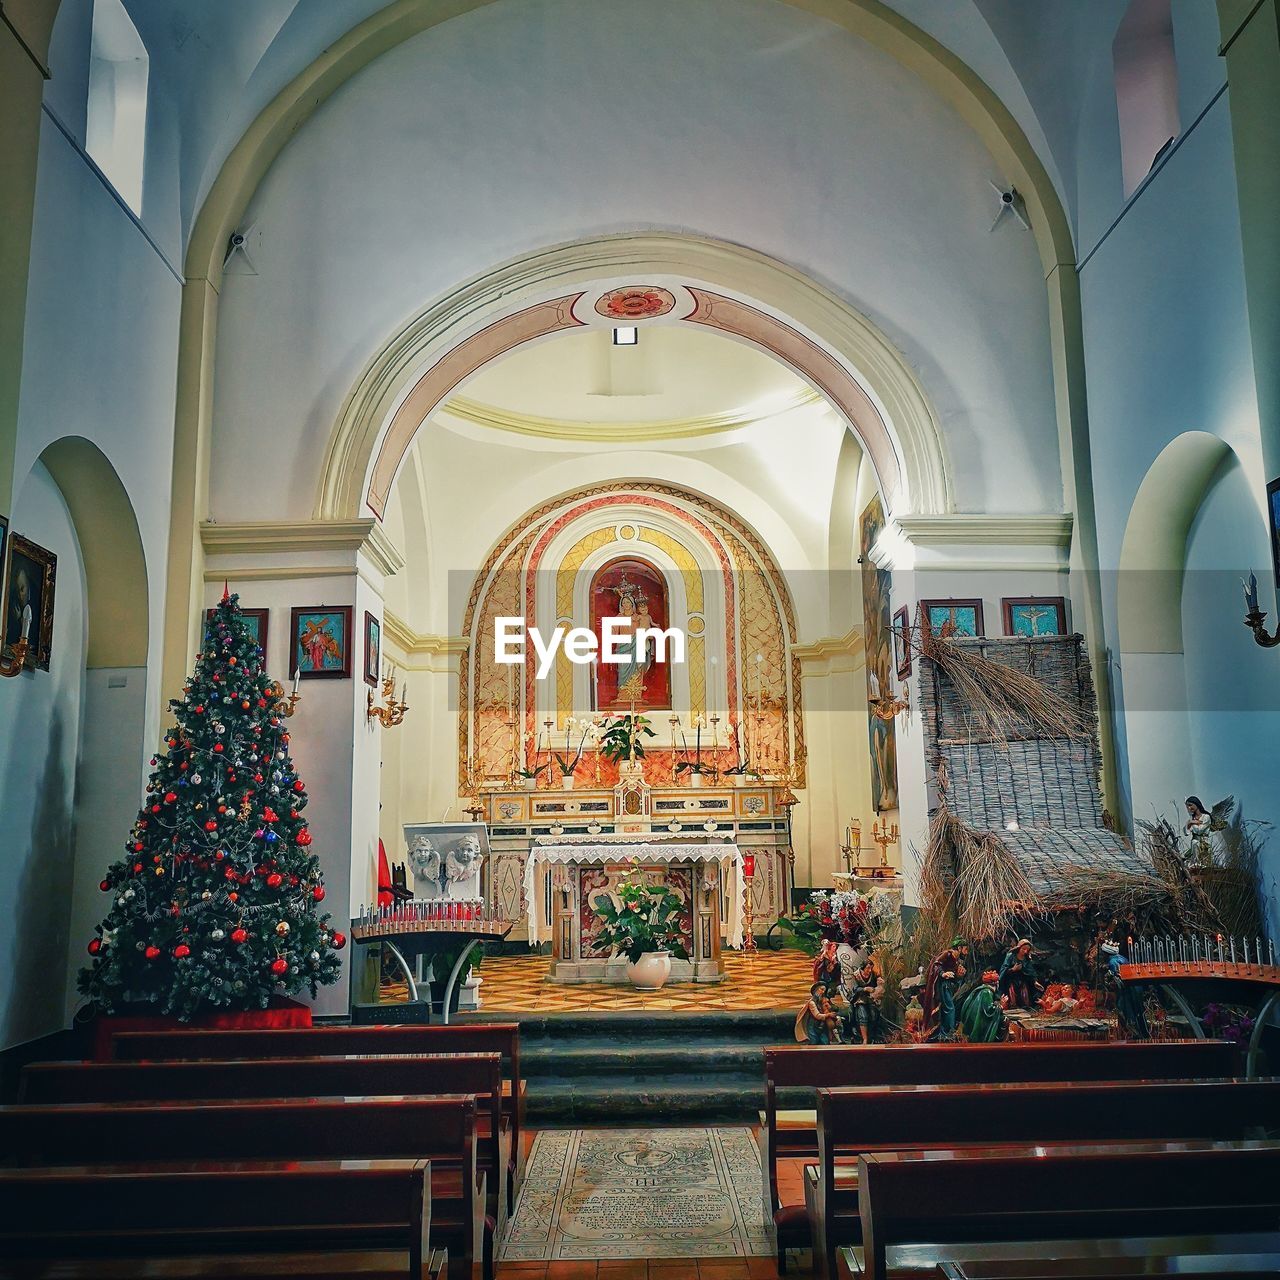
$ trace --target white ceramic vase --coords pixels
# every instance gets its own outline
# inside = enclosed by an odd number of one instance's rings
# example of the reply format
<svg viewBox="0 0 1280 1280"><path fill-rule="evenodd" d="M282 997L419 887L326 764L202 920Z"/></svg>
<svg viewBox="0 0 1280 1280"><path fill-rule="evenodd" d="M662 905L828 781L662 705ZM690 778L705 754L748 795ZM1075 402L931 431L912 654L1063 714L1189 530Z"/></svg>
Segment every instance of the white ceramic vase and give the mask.
<svg viewBox="0 0 1280 1280"><path fill-rule="evenodd" d="M698 772L690 772L689 777L689 787L701 788L704 784L704 775Z"/></svg>
<svg viewBox="0 0 1280 1280"><path fill-rule="evenodd" d="M574 789L575 775L571 773L567 774L561 774L560 779L560 789L564 791L571 791Z"/></svg>
<svg viewBox="0 0 1280 1280"><path fill-rule="evenodd" d="M527 791L535 791L537 784L537 776L532 777L527 777L523 779L523 789Z"/></svg>
<svg viewBox="0 0 1280 1280"><path fill-rule="evenodd" d="M662 988L670 976L671 966L671 955L667 952L647 952L642 955L639 960L628 965L629 977L634 987L639 990L657 990Z"/></svg>

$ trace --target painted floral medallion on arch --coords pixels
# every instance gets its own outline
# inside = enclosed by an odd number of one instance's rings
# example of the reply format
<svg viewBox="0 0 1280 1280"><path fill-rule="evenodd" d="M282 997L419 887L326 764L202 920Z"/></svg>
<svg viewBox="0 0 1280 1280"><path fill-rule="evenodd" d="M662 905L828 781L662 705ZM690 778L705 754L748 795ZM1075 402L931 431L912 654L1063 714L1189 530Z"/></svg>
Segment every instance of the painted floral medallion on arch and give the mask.
<svg viewBox="0 0 1280 1280"><path fill-rule="evenodd" d="M612 319L625 320L646 319L664 315L675 307L675 297L670 291L659 286L625 286L607 292L596 301L595 308L598 314Z"/></svg>
<svg viewBox="0 0 1280 1280"><path fill-rule="evenodd" d="M595 573L590 588L591 627L603 644L603 625L605 618L623 618L630 633L650 628L666 629L670 620L667 584L662 572L636 557L612 560ZM595 710L605 712L661 710L672 707L670 652L663 652L652 638L622 663L597 662L593 693Z"/></svg>

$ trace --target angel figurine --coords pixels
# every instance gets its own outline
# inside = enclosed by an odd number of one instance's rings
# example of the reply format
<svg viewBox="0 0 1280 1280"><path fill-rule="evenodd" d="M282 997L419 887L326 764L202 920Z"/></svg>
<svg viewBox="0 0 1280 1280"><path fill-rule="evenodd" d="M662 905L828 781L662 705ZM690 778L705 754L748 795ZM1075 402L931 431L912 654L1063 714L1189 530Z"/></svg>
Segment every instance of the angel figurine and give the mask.
<svg viewBox="0 0 1280 1280"><path fill-rule="evenodd" d="M1198 796L1192 795L1186 798L1185 807L1189 817L1182 830L1189 836L1188 862L1204 866L1211 865L1214 860L1211 833L1227 830L1227 817L1234 805L1234 796L1228 796L1207 810Z"/></svg>

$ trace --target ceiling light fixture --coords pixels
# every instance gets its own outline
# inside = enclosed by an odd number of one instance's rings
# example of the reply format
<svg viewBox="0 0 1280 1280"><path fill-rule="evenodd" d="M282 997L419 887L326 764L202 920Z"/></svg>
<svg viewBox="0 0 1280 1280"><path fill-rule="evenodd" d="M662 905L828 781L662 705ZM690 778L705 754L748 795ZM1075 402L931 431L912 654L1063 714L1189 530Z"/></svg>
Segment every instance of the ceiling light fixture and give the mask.
<svg viewBox="0 0 1280 1280"><path fill-rule="evenodd" d="M613 344L617 346L634 346L638 344L638 328L634 326L621 326L613 328Z"/></svg>

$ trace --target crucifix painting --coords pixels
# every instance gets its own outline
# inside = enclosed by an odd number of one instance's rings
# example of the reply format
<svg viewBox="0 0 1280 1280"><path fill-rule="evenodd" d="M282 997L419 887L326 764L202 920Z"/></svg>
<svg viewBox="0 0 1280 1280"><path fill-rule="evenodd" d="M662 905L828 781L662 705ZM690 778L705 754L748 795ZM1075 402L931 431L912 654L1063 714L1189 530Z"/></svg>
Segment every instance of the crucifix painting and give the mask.
<svg viewBox="0 0 1280 1280"><path fill-rule="evenodd" d="M666 580L658 569L639 559L627 558L611 561L596 572L590 588L591 627L602 640L604 618L626 618L626 630L633 633L648 628L664 628L668 625L669 607ZM668 662L659 660L657 643L652 640L638 648L621 664L597 662L593 694L595 711L611 712L664 710L672 706L671 677Z"/></svg>

